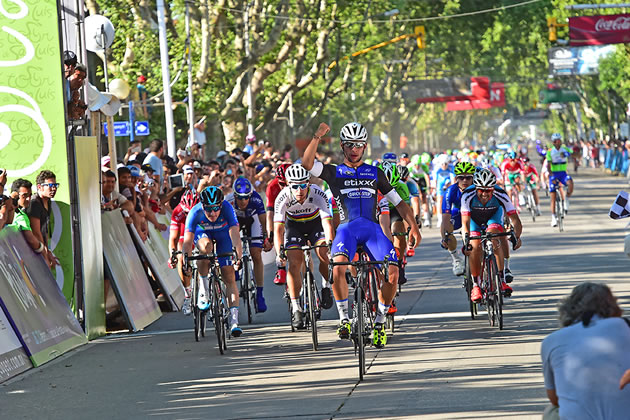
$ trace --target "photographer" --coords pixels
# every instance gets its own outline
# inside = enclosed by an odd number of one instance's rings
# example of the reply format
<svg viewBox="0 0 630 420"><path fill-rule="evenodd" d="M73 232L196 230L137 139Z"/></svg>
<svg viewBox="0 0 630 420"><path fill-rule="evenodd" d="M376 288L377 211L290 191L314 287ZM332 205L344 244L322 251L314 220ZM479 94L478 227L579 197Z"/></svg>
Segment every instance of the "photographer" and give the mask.
<svg viewBox="0 0 630 420"><path fill-rule="evenodd" d="M115 191L116 175L110 170L103 172L102 177L103 181L102 190L101 211L110 211L119 208L123 210L123 216L126 224L133 224L132 214L134 213L134 208L132 202L128 200L125 196Z"/></svg>

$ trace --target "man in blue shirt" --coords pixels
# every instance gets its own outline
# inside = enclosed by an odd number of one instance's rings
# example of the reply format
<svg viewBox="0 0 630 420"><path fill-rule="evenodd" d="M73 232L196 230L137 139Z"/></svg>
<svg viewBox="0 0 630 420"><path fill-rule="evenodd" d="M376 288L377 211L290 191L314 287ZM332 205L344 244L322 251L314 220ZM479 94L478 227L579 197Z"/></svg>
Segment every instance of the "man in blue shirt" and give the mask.
<svg viewBox="0 0 630 420"><path fill-rule="evenodd" d="M186 218L184 239L182 250L184 254L191 254L193 242L201 253L208 254L214 251L218 254L230 253L234 245L239 263L242 256L242 246L239 234L239 227L234 209L224 198L223 194L217 186L210 186L200 193L200 202L193 207ZM223 257L218 259L221 267L221 277L226 286L230 315L231 335L238 338L243 332L238 325L239 292L235 279L235 270L229 257ZM209 261L199 260L198 265L199 279L198 304L199 310L207 310L209 306L209 286L208 281Z"/></svg>

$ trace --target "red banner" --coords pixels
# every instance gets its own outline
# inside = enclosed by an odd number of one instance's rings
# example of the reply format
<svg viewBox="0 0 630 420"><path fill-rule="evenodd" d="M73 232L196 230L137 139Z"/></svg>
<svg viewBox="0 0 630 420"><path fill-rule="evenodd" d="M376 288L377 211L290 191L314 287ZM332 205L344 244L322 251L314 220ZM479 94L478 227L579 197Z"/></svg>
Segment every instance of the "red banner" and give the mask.
<svg viewBox="0 0 630 420"><path fill-rule="evenodd" d="M470 85L472 95L450 96L425 97L416 99L416 103L435 103L455 101L464 101L469 99L488 100L490 97L489 89L490 83L488 77L470 77L471 82Z"/></svg>
<svg viewBox="0 0 630 420"><path fill-rule="evenodd" d="M569 18L569 27L570 45L574 46L591 45L598 45L622 43L630 43L630 14L618 14L616 15L604 15L573 17Z"/></svg>
<svg viewBox="0 0 630 420"><path fill-rule="evenodd" d="M489 99L477 99L458 101L447 102L445 111L473 110L474 109L488 109L494 107L505 107L505 100L504 83L492 83L489 94Z"/></svg>

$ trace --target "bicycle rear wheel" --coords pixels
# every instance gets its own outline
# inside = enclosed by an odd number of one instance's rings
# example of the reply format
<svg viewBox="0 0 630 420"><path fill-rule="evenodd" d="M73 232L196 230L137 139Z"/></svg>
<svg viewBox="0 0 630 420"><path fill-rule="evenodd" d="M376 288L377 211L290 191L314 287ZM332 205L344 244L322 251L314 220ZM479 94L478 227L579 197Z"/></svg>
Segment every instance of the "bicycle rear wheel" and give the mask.
<svg viewBox="0 0 630 420"><path fill-rule="evenodd" d="M536 207L534 198L531 189L527 189L527 200L530 213L533 222L537 221L536 220Z"/></svg>
<svg viewBox="0 0 630 420"><path fill-rule="evenodd" d="M308 270L307 272L305 286L307 291L308 307L308 313L311 331L312 334L313 350L316 351L318 350L318 343L317 320L317 296L315 288L316 288L312 273Z"/></svg>

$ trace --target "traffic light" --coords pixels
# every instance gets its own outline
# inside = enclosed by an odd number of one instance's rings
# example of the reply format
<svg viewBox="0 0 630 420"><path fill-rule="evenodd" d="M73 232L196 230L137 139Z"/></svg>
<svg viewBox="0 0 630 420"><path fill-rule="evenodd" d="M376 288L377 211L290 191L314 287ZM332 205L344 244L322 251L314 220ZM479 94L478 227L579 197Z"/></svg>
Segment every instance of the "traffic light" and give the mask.
<svg viewBox="0 0 630 420"><path fill-rule="evenodd" d="M424 49L426 45L426 36L425 27L423 26L415 26L414 30L415 36L416 34L417 45L419 49Z"/></svg>
<svg viewBox="0 0 630 420"><path fill-rule="evenodd" d="M553 17L548 17L547 20L547 24L549 31L549 41L553 42L557 41L557 18Z"/></svg>

